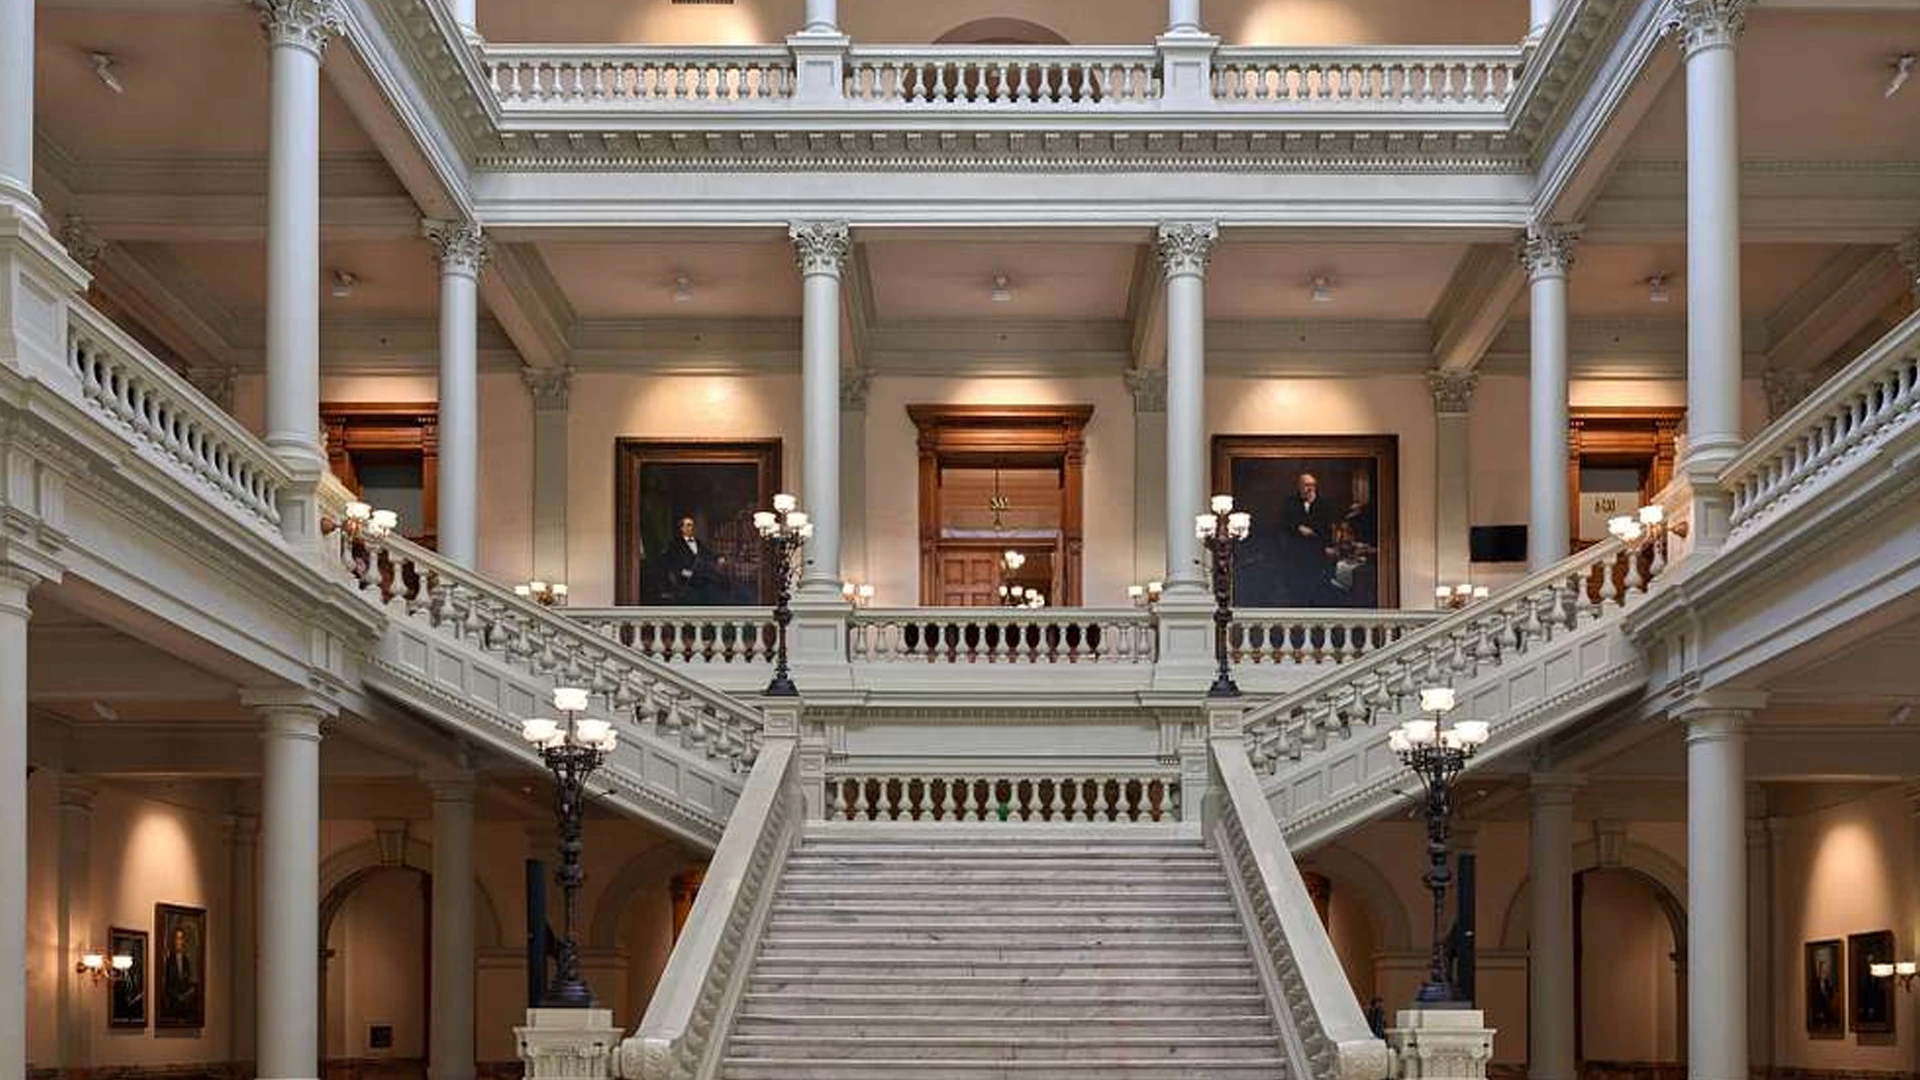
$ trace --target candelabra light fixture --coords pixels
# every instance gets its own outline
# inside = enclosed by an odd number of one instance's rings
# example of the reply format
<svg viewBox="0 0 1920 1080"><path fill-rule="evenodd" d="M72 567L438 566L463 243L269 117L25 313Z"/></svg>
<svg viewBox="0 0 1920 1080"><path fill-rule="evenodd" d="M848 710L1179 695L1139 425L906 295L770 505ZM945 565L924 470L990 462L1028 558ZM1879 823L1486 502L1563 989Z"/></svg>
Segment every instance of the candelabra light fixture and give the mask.
<svg viewBox="0 0 1920 1080"><path fill-rule="evenodd" d="M1644 578L1641 584L1659 576L1665 570L1668 560L1668 535L1687 537L1687 523L1670 523L1666 520L1664 507L1658 504L1642 505L1635 515L1619 515L1608 520L1609 533L1625 544L1634 557L1629 564L1637 570L1641 569L1643 552L1645 556Z"/></svg>
<svg viewBox="0 0 1920 1080"><path fill-rule="evenodd" d="M752 523L764 542L776 589L776 601L773 613L776 629L776 659L775 672L765 691L769 697L798 697L798 690L790 675L788 664L788 627L792 620L791 599L801 566L804 547L813 534L813 526L807 514L799 509L797 499L791 494L781 493L774 496L772 510L755 512Z"/></svg>
<svg viewBox="0 0 1920 1080"><path fill-rule="evenodd" d="M560 838L560 867L555 875L563 891L564 925L558 965L543 1002L549 1008L591 1008L595 1000L582 974L577 937L577 896L584 879L582 856L583 817L587 780L617 746L618 736L611 721L583 716L591 698L589 689L561 687L553 690L553 707L566 718L561 721L535 716L522 722L522 738L538 752L555 781L555 809Z"/></svg>
<svg viewBox="0 0 1920 1080"><path fill-rule="evenodd" d="M1452 877L1447 860L1451 813L1451 784L1490 735L1490 724L1482 720L1447 721L1457 702L1452 687L1433 687L1420 690L1420 716L1405 721L1389 735L1389 747L1422 780L1427 794L1425 812L1428 840L1428 866L1424 879L1433 896L1433 933L1428 981L1419 990L1415 1002L1423 1004L1449 1003L1458 999L1445 962L1445 894Z"/></svg>
<svg viewBox="0 0 1920 1080"><path fill-rule="evenodd" d="M398 528L398 516L395 511L375 508L363 501L351 501L344 506L341 520L322 519L322 532L339 532L342 558L351 558L356 544L381 541Z"/></svg>
<svg viewBox="0 0 1920 1080"><path fill-rule="evenodd" d="M1004 534L1007 530L1002 518L1011 508L1011 499L1002 492L999 468L996 464L993 475L993 488L988 501L988 508L992 516L992 528L996 534Z"/></svg>
<svg viewBox="0 0 1920 1080"><path fill-rule="evenodd" d="M1015 580L1027 561L1027 555L1016 550L1008 549L1002 553L1000 560L1000 583L996 592L1002 606L1037 608L1045 606L1044 594L1039 590L1020 584Z"/></svg>
<svg viewBox="0 0 1920 1080"><path fill-rule="evenodd" d="M1901 990L1910 991L1916 978L1920 976L1920 963L1909 960L1894 962L1877 962L1869 965L1869 974L1875 978L1894 980Z"/></svg>
<svg viewBox="0 0 1920 1080"><path fill-rule="evenodd" d="M1163 581L1151 581L1144 584L1136 584L1128 586L1128 596L1132 605L1137 608L1151 608L1160 601L1163 588Z"/></svg>
<svg viewBox="0 0 1920 1080"><path fill-rule="evenodd" d="M129 977L135 959L129 954L106 955L96 950L85 950L75 966L76 973L88 977L94 984L119 982Z"/></svg>
<svg viewBox="0 0 1920 1080"><path fill-rule="evenodd" d="M841 592L844 599L856 608L865 608L870 607L875 595L875 588L872 584L847 581L843 583Z"/></svg>
<svg viewBox="0 0 1920 1080"><path fill-rule="evenodd" d="M566 607L569 593L568 586L564 583L551 583L539 580L534 580L526 583L514 586L514 593L522 599L527 599L546 607Z"/></svg>
<svg viewBox="0 0 1920 1080"><path fill-rule="evenodd" d="M1456 585L1438 585L1435 589L1435 597L1436 607L1440 609L1459 609L1472 603L1487 599L1490 593L1487 586L1476 586L1469 583L1461 583Z"/></svg>
<svg viewBox="0 0 1920 1080"><path fill-rule="evenodd" d="M1237 697L1241 692L1232 677L1228 644L1229 625L1232 617L1231 602L1232 568L1235 546L1250 534L1250 513L1235 510L1232 495L1219 494L1210 499L1210 512L1196 515L1196 536L1209 550L1215 605L1215 654L1217 673L1208 693L1209 697Z"/></svg>

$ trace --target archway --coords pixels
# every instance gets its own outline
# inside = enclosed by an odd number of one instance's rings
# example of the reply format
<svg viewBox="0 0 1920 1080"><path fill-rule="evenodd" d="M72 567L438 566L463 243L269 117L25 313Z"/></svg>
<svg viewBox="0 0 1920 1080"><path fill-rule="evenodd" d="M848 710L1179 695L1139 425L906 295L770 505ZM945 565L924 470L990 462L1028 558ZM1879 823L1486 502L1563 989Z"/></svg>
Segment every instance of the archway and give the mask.
<svg viewBox="0 0 1920 1080"><path fill-rule="evenodd" d="M1315 898L1330 938L1355 994L1363 1007L1387 991L1381 986L1380 957L1404 953L1411 948L1411 927L1406 910L1392 885L1370 860L1338 844L1330 844L1315 851L1301 866L1311 885L1316 878L1326 886Z"/></svg>
<svg viewBox="0 0 1920 1080"><path fill-rule="evenodd" d="M617 1015L637 1018L644 1013L674 945L674 881L690 868L704 865L704 858L670 839L647 848L627 860L595 901L586 938L589 948L597 953L618 955L624 959L624 977L614 992Z"/></svg>
<svg viewBox="0 0 1920 1080"><path fill-rule="evenodd" d="M1026 45L1065 45L1069 43L1065 37L1041 24L1013 17L992 17L974 20L953 28L936 38L932 44L973 45L999 44Z"/></svg>

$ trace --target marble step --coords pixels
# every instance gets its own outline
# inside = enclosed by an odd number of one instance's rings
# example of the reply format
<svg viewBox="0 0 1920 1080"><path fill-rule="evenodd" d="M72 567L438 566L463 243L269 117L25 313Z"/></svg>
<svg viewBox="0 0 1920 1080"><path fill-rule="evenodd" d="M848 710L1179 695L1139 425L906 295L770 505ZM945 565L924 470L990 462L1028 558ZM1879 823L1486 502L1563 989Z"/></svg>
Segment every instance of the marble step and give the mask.
<svg viewBox="0 0 1920 1080"><path fill-rule="evenodd" d="M936 967L925 971L878 970L867 966L833 969L815 973L771 972L757 966L749 981L748 994L786 995L831 994L878 995L902 1001L920 997L1033 1001L1037 1006L1051 1000L1071 998L1127 1003L1204 1001L1216 995L1258 995L1261 990L1252 966L1215 968L1190 972L1145 971L1132 967L1091 972L967 972Z"/></svg>
<svg viewBox="0 0 1920 1080"><path fill-rule="evenodd" d="M761 949L755 970L769 975L842 973L878 967L919 974L924 982L936 982L944 977L965 974L1045 975L1073 972L1092 977L1127 976L1143 964L1183 974L1252 974L1254 968L1244 949L1237 954L1198 955L1182 950L1153 950L1156 955L1138 956L1135 950L1118 949L1042 951L999 950L1000 955L980 955L972 950L950 950L934 956L920 950L892 953L873 951L843 953L793 952L770 946Z"/></svg>
<svg viewBox="0 0 1920 1080"><path fill-rule="evenodd" d="M1210 901L1194 900L1174 906L1152 899L1101 900L1064 907L1056 898L1013 899L985 910L964 896L943 896L915 899L867 899L849 901L826 898L798 899L777 895L770 913L774 916L851 919L959 919L1011 921L1058 919L1069 909L1076 917L1090 920L1156 917L1205 921L1236 921L1238 913L1226 895Z"/></svg>
<svg viewBox="0 0 1920 1080"><path fill-rule="evenodd" d="M724 1058L719 1072L720 1080L1059 1080L1077 1077L1122 1080L1288 1080L1286 1061L1276 1054L1266 1057L1231 1060L1190 1058L1174 1063L1155 1058L1088 1060L965 1061L927 1057L902 1057L831 1063L791 1058L763 1057L752 1059Z"/></svg>
<svg viewBox="0 0 1920 1080"><path fill-rule="evenodd" d="M1175 910L1106 914L1087 914L1077 910L1065 916L1058 908L1017 914L1001 912L954 912L856 913L825 908L808 911L781 910L777 905L770 916L769 929L775 932L842 931L856 927L863 933L916 933L1021 935L1092 932L1131 935L1164 932L1185 935L1200 933L1239 935L1241 923L1226 916L1231 912L1193 913Z"/></svg>
<svg viewBox="0 0 1920 1080"><path fill-rule="evenodd" d="M928 848L924 850L872 851L861 850L821 851L803 848L790 857L789 866L800 867L870 868L897 865L1041 866L1075 868L1121 866L1164 866L1180 868L1219 868L1219 861L1213 853L1199 848L1176 851L1145 851L1120 847L1110 851L1067 849L1056 851L1037 850Z"/></svg>
<svg viewBox="0 0 1920 1080"><path fill-rule="evenodd" d="M1009 878L1003 882L987 882L932 879L910 882L880 880L873 876L813 881L791 880L783 876L776 893L778 900L793 899L956 901L963 899L973 906L990 909L1002 902L1045 899L1055 904L1074 905L1095 900L1129 899L1177 906L1196 901L1216 903L1229 895L1223 885L1179 885L1131 880L1091 883Z"/></svg>
<svg viewBox="0 0 1920 1080"><path fill-rule="evenodd" d="M1069 1016L1022 1004L1008 1004L999 1016L956 1017L937 1010L806 1016L763 1013L750 1008L735 1021L732 1036L790 1036L797 1039L832 1041L879 1039L998 1039L1011 1043L1033 1040L1107 1040L1121 1037L1179 1043L1196 1038L1278 1038L1270 1020L1263 1014L1242 1015L1226 1012L1180 1017Z"/></svg>
<svg viewBox="0 0 1920 1080"><path fill-rule="evenodd" d="M832 992L799 983L773 991L760 991L755 983L743 997L741 1007L747 1016L810 1018L870 1015L891 1009L918 1015L936 1009L945 1020L1003 1017L1011 1007L1051 1017L1084 1017L1110 1020L1139 1019L1169 1021L1225 1015L1257 1016L1269 1024L1265 996L1253 990L1234 989L1232 982L1206 986L1197 994L1193 986L1177 985L1156 987L1143 984L1127 995L1092 993L1084 986L1068 991L1053 987L1022 992L1021 986L1006 986L996 993L955 992L945 988L923 993L911 992L904 987L859 989L858 984L836 985Z"/></svg>
<svg viewBox="0 0 1920 1080"><path fill-rule="evenodd" d="M741 1061L762 1057L835 1062L920 1056L963 1061L1155 1059L1166 1063L1195 1058L1221 1060L1270 1057L1280 1052L1278 1037L1268 1031L1249 1035L1164 1037L1098 1033L1085 1037L1038 1037L921 1035L809 1038L781 1035L733 1035L728 1039L727 1059Z"/></svg>
<svg viewBox="0 0 1920 1080"><path fill-rule="evenodd" d="M1158 927L1135 930L1046 929L1037 932L1011 933L1005 929L878 929L862 926L812 930L773 930L764 937L764 948L812 951L846 950L872 956L906 951L943 955L962 949L975 958L1032 953L1051 955L1063 952L1093 955L1123 948L1141 956L1190 952L1202 955L1245 955L1248 946L1236 927L1182 929Z"/></svg>
<svg viewBox="0 0 1920 1080"><path fill-rule="evenodd" d="M1181 866L1155 862L1132 864L1097 862L1075 867L1060 867L1039 860L1027 865L1015 862L993 862L976 864L930 860L919 864L886 859L871 867L855 869L788 864L781 879L812 880L956 881L1060 882L1127 881L1216 884L1225 888L1224 872L1218 865L1205 864Z"/></svg>

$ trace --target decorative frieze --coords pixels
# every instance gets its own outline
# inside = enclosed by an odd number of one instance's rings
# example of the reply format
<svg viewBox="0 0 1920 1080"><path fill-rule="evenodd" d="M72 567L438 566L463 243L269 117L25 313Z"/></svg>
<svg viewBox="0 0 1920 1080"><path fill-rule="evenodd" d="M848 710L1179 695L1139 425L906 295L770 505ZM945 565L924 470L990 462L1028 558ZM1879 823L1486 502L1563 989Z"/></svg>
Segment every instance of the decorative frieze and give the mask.
<svg viewBox="0 0 1920 1080"><path fill-rule="evenodd" d="M303 49L318 57L322 57L330 37L345 32L344 16L339 0L252 0L272 46L290 46Z"/></svg>
<svg viewBox="0 0 1920 1080"><path fill-rule="evenodd" d="M1189 276L1204 276L1219 236L1218 223L1211 221L1194 222L1170 222L1161 224L1156 235L1156 249L1166 277Z"/></svg>
<svg viewBox="0 0 1920 1080"><path fill-rule="evenodd" d="M1670 0L1664 26L1666 33L1677 38L1689 56L1706 49L1731 46L1743 30L1746 16L1753 0Z"/></svg>
<svg viewBox="0 0 1920 1080"><path fill-rule="evenodd" d="M444 273L462 274L477 278L488 258L488 245L483 231L477 223L465 220L426 219L422 223L422 234L433 245L436 261Z"/></svg>
<svg viewBox="0 0 1920 1080"><path fill-rule="evenodd" d="M568 408L571 382L574 375L574 369L570 367L546 368L526 367L521 369L522 380L531 395L535 411L564 411Z"/></svg>
<svg viewBox="0 0 1920 1080"><path fill-rule="evenodd" d="M841 273L850 252L850 230L845 220L795 222L790 225L789 236L795 246L798 265L803 275L827 274L837 277Z"/></svg>
<svg viewBox="0 0 1920 1080"><path fill-rule="evenodd" d="M1525 236L1518 242L1516 253L1520 263L1531 279L1549 276L1564 276L1574 262L1573 251L1579 235L1578 227L1536 223L1529 227Z"/></svg>
<svg viewBox="0 0 1920 1080"><path fill-rule="evenodd" d="M1135 413L1164 413L1166 409L1166 371L1161 368L1130 368L1124 374L1127 389L1133 397Z"/></svg>
<svg viewBox="0 0 1920 1080"><path fill-rule="evenodd" d="M1436 370L1428 372L1428 382L1436 413L1442 415L1464 415L1470 411L1472 398L1478 384L1478 373L1468 370Z"/></svg>

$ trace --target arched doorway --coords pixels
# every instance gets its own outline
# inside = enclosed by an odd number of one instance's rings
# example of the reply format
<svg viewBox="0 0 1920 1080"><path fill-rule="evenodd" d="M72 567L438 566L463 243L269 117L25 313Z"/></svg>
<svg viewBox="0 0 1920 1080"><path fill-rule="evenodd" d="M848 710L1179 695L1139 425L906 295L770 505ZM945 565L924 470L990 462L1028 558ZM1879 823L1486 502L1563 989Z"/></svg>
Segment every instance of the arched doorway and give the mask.
<svg viewBox="0 0 1920 1080"><path fill-rule="evenodd" d="M1662 1075L1648 1066L1676 1066L1684 1062L1686 1037L1685 914L1678 900L1656 879L1628 867L1592 868L1574 875L1576 1055L1589 1077Z"/></svg>
<svg viewBox="0 0 1920 1080"><path fill-rule="evenodd" d="M369 868L339 883L322 909L322 1075L391 1078L425 1077L430 1034L431 884L428 874L403 864Z"/></svg>

